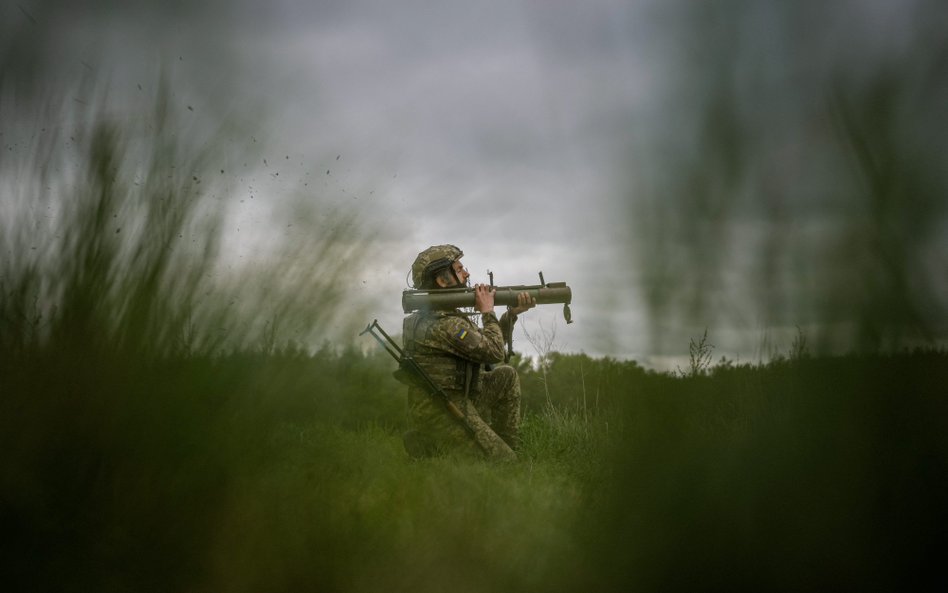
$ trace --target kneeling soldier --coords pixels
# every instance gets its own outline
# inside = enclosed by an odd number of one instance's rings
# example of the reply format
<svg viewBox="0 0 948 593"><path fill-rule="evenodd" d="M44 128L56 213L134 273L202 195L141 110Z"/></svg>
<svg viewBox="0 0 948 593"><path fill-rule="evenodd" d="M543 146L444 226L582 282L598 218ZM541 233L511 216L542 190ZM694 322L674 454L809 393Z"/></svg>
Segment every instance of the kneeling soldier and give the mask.
<svg viewBox="0 0 948 593"><path fill-rule="evenodd" d="M412 457L423 457L453 450L480 451L494 459L515 459L520 443L519 435L521 395L518 375L513 367L502 365L505 345L509 340L518 315L535 306L535 300L526 293L518 294L518 306L510 307L499 320L494 312L494 290L489 286L475 285L475 310L481 314L483 329L459 311L418 311L406 317L403 323L404 350L423 368L463 414L472 434L450 415L444 405L420 387L410 386L408 392L412 429L405 436L405 447ZM435 290L467 286L469 274L460 262L463 252L453 245L431 246L419 254L412 267L412 281L416 289Z"/></svg>

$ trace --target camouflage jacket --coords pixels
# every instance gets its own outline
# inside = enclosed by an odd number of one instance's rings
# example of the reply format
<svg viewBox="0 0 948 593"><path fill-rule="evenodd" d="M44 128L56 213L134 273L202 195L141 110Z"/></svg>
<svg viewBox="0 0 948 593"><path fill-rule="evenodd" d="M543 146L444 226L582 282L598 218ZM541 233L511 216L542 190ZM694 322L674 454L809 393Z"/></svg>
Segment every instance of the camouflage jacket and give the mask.
<svg viewBox="0 0 948 593"><path fill-rule="evenodd" d="M419 311L405 318L403 324L403 341L405 350L431 377L436 384L447 392L457 395L473 395L479 392L479 376L482 365L504 362L506 341L510 338L517 317L505 313L499 321L494 312L482 314L483 329L479 328L470 318L457 312Z"/></svg>

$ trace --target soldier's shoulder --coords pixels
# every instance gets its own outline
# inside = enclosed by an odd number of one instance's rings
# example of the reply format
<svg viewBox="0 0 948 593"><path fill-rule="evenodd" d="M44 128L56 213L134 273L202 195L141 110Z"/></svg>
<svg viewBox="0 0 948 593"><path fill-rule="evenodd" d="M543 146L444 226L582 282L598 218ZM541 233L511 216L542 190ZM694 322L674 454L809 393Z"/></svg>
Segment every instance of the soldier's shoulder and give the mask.
<svg viewBox="0 0 948 593"><path fill-rule="evenodd" d="M440 317L432 324L429 334L433 339L440 341L452 341L459 336L462 336L471 331L475 331L475 328L467 318L457 315L445 314Z"/></svg>
<svg viewBox="0 0 948 593"><path fill-rule="evenodd" d="M433 320L436 325L446 327L466 327L470 325L470 321L465 316L450 312L436 312L437 316Z"/></svg>
<svg viewBox="0 0 948 593"><path fill-rule="evenodd" d="M445 317L445 313L440 311L415 311L408 315L404 319L404 323L413 325L420 324L431 325L429 324L437 323Z"/></svg>
<svg viewBox="0 0 948 593"><path fill-rule="evenodd" d="M403 319L403 330L406 335L418 336L427 334L430 328L437 325L444 316L442 312L436 311L415 311Z"/></svg>

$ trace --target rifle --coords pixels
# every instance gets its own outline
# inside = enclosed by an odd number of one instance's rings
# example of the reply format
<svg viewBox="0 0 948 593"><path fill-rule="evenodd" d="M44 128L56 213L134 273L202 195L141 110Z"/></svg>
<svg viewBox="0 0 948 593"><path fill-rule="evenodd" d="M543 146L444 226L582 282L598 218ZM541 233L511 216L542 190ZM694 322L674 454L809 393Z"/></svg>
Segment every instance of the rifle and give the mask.
<svg viewBox="0 0 948 593"><path fill-rule="evenodd" d="M490 285L495 291L494 302L498 305L516 306L518 302L518 293L526 292L535 299L537 304L564 304L563 314L567 324L572 323L569 305L571 301L571 290L565 282L545 283L542 272L539 273L540 285L493 286L493 272L488 272L490 279ZM420 310L447 310L465 307L473 307L475 303L474 288L465 287L431 290L403 290L402 301L403 310L405 314Z"/></svg>
<svg viewBox="0 0 948 593"><path fill-rule="evenodd" d="M463 426L466 431L485 452L489 453L476 437L475 431L464 414L450 399L443 389L438 386L421 366L408 354L403 351L397 344L382 328L376 319L358 335L362 336L368 333L398 362L399 368L393 374L398 381L405 384L412 384L426 390L432 397L441 401L450 414L454 418ZM380 332L381 338L376 332Z"/></svg>

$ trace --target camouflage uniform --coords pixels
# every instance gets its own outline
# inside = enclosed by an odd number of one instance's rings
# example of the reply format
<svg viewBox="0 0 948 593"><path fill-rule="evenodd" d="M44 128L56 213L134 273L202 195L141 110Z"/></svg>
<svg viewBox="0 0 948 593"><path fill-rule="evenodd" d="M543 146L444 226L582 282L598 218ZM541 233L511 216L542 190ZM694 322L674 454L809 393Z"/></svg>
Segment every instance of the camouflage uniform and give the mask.
<svg viewBox="0 0 948 593"><path fill-rule="evenodd" d="M421 457L453 450L476 452L495 459L516 459L515 449L519 448L520 402L519 379L515 369L506 365L488 366L503 362L505 344L512 332L516 317L505 313L499 321L493 312L482 314L483 330L468 317L457 312L419 311L405 318L403 325L404 348L444 391L465 416L474 433L473 439L458 420L447 411L443 402L419 387L410 386L408 393L412 430L405 436L405 447L412 456ZM416 274L415 285L421 285ZM421 254L438 249L434 247Z"/></svg>

